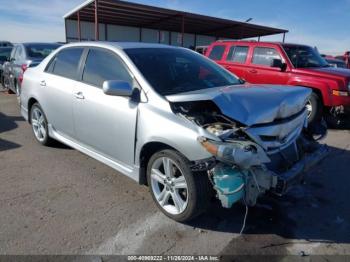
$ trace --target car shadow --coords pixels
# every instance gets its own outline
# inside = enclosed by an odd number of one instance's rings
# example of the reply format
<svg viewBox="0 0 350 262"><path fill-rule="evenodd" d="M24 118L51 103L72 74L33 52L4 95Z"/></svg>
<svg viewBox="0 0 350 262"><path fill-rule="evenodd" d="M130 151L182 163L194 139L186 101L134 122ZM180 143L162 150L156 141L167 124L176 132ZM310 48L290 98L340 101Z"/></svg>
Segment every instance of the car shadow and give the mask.
<svg viewBox="0 0 350 262"><path fill-rule="evenodd" d="M340 243L350 243L350 211L348 201L350 179L348 165L350 158L350 151L330 147L330 153L323 162L314 168L305 179L305 183L294 188L284 196L280 197L274 196L266 196L261 198L256 207L249 207L246 224L243 235L275 235L289 239L301 239L310 241L315 240L319 242ZM242 227L245 211L245 205L235 205L230 209L221 208L219 203L215 203L208 213L202 215L188 224L194 227L209 230L233 233L239 233Z"/></svg>
<svg viewBox="0 0 350 262"><path fill-rule="evenodd" d="M5 113L0 112L0 133L12 130L18 127L17 123L15 122L19 121L23 121L25 120L21 117L17 116L10 116L3 114Z"/></svg>
<svg viewBox="0 0 350 262"><path fill-rule="evenodd" d="M13 116L8 116L0 112L0 151L3 151L13 149L22 146L14 142L5 140L1 138L1 133L9 131L17 128L18 126L16 122L19 121L23 121L25 120L21 117Z"/></svg>

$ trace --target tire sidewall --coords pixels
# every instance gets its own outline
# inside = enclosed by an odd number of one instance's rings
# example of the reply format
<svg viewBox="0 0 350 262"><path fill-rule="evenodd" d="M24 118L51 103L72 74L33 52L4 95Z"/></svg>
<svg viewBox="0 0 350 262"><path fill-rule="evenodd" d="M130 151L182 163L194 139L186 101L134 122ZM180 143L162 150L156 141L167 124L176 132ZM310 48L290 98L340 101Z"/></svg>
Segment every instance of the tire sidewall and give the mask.
<svg viewBox="0 0 350 262"><path fill-rule="evenodd" d="M158 152L153 155L150 159L147 166L147 178L149 189L151 192L152 197L158 208L167 216L179 222L186 221L192 218L196 212L196 206L198 194L197 195L197 190L193 175L194 175L190 169L189 165L189 161L184 158L181 154L173 150L166 149ZM151 169L154 162L161 157L167 157L174 161L178 166L184 176L186 180L187 186L187 192L188 202L186 207L184 211L177 215L171 214L164 210L162 206L158 202L153 193L151 179Z"/></svg>
<svg viewBox="0 0 350 262"><path fill-rule="evenodd" d="M309 100L311 104L312 108L311 114L310 115L308 119L308 123L311 125L321 120L322 116L322 105L319 96L315 93L313 92L310 96Z"/></svg>

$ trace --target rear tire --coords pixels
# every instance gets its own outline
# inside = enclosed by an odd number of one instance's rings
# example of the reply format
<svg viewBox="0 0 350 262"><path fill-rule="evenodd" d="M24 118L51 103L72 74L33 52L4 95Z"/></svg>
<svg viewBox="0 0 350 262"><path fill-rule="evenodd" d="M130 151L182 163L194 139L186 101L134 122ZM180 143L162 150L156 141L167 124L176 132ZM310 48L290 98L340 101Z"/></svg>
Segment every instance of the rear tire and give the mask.
<svg viewBox="0 0 350 262"><path fill-rule="evenodd" d="M323 111L323 106L322 101L318 94L314 92L311 93L313 94L311 94L307 104L306 107L308 111L308 121L309 125L312 125L318 122L322 119Z"/></svg>
<svg viewBox="0 0 350 262"><path fill-rule="evenodd" d="M206 173L193 173L190 168L190 163L185 157L175 150L167 149L156 153L149 159L147 170L147 179L152 197L157 206L165 215L178 222L185 222L194 218L204 212L210 203L211 187ZM177 202L181 202L183 204L181 208L178 208ZM176 200L180 196L180 201ZM165 171L170 169L170 172Z"/></svg>
<svg viewBox="0 0 350 262"><path fill-rule="evenodd" d="M48 124L47 118L46 117L39 103L34 103L31 108L30 111L30 121L34 135L37 141L41 144L45 146L47 146L51 145L54 140L53 139L49 137Z"/></svg>

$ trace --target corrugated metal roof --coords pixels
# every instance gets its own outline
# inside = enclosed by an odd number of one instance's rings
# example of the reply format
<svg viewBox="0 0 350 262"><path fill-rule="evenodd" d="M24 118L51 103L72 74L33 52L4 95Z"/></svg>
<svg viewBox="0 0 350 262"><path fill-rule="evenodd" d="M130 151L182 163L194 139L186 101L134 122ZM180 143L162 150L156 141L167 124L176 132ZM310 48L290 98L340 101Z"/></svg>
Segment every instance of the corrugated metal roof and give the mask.
<svg viewBox="0 0 350 262"><path fill-rule="evenodd" d="M161 30L180 32L182 31L182 24L184 21L184 32L188 33L212 36L224 38L239 39L285 33L289 31L287 30L241 22L192 13L157 7L117 0L98 0L98 13L99 23L111 24L147 28ZM94 22L95 20L95 0L88 0L72 10L63 17L67 19L77 20L77 12L80 11L80 20Z"/></svg>

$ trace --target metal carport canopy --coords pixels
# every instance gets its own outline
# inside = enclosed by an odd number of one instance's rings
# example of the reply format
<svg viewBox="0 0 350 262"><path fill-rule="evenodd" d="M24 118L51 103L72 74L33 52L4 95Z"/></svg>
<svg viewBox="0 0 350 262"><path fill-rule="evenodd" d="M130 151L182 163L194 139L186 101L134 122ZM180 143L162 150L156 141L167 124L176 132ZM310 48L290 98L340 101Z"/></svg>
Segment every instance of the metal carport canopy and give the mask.
<svg viewBox="0 0 350 262"><path fill-rule="evenodd" d="M289 31L287 30L269 27L242 22L185 12L151 6L118 0L88 0L65 15L63 19L77 20L80 25L80 21L94 22L96 31L96 40L98 40L98 28L97 24L101 23L146 28L159 30L172 31L202 35L212 36L219 38L239 39L286 33Z"/></svg>

